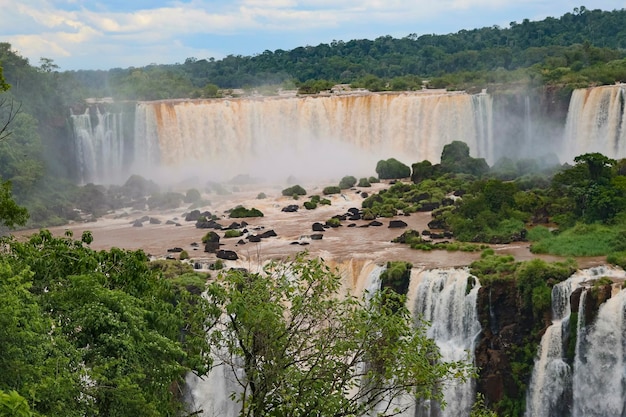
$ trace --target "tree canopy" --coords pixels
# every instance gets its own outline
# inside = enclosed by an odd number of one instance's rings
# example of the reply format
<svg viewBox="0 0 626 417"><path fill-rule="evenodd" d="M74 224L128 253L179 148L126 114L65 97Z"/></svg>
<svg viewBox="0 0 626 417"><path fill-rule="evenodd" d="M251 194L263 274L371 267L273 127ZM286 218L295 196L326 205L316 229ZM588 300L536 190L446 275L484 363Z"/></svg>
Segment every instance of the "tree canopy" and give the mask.
<svg viewBox="0 0 626 417"><path fill-rule="evenodd" d="M212 349L220 365L231 368L241 389L233 393L241 408L239 416L355 416L374 411L383 416L395 415L416 401L432 398L441 400L441 383L450 378L468 378L472 367L464 362L444 363L434 341L426 337L426 323L414 323L402 297L390 290L367 295L363 298L342 295L341 278L319 259L306 260L302 254L289 262L271 264L258 273L233 270L225 273L207 288L208 300L215 310L215 321L209 330Z"/></svg>

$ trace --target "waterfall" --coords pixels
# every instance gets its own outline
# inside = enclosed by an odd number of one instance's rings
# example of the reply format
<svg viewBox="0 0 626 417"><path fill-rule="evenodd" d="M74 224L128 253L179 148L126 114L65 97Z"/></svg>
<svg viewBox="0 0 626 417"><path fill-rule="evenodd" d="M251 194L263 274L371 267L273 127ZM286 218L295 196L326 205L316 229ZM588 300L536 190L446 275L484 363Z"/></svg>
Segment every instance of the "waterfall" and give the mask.
<svg viewBox="0 0 626 417"><path fill-rule="evenodd" d="M466 141L474 156L489 158L493 155L492 132L492 101L488 94L473 95L438 91L327 96L164 101L139 103L136 108L135 127L135 167L149 173L154 168L184 169L188 172L221 173L229 177L247 169L265 175L303 174L316 172L322 166L336 176L347 174L346 170L351 169L369 175L378 160L394 157L408 164L422 160L439 161L443 146L455 140Z"/></svg>
<svg viewBox="0 0 626 417"><path fill-rule="evenodd" d="M579 343L577 347L574 377L573 376L574 392L572 417L594 416L601 417L626 417L626 289L622 289L619 293L605 302L600 308L594 323L579 334Z"/></svg>
<svg viewBox="0 0 626 417"><path fill-rule="evenodd" d="M604 276L624 278L624 271L606 267L598 267L580 271L573 275L565 281L554 286L552 292L552 324L546 330L542 338L535 362L527 395L526 412L527 417L563 417L571 415L572 394L575 402L577 398L583 397L587 398L590 394L586 389L581 391L580 380L587 380L589 371L580 367L581 360L579 351L590 348L586 342L585 348L581 348L582 338L586 331L583 314L586 295L581 296L579 306L578 334L575 364L573 369L567 364L565 356L564 335L568 333L571 308L570 303L570 297L574 290ZM624 363L623 350L614 352L617 356L621 355L621 363ZM604 390L606 382L598 382L597 389ZM598 414L594 411L593 415L620 415L618 414ZM623 379L624 368L622 364L620 371ZM602 356L601 352L589 355ZM597 352L597 346L591 349Z"/></svg>
<svg viewBox="0 0 626 417"><path fill-rule="evenodd" d="M565 128L564 145L565 154L561 158L567 162L571 162L575 156L587 153L598 152L612 158L622 158L626 156L626 129L624 125L624 105L625 85L616 85L574 90L571 97Z"/></svg>
<svg viewBox="0 0 626 417"><path fill-rule="evenodd" d="M470 275L468 269L436 269L416 272L412 274L409 301L414 315L422 317L431 324L426 334L435 340L445 361L473 360L475 342L481 331L476 309L477 294L480 286L476 278ZM440 410L439 405L431 402L417 410L416 416L464 417L468 415L475 398L475 389L471 380L464 383L455 380L447 382L444 388L444 399L447 404L444 410Z"/></svg>
<svg viewBox="0 0 626 417"><path fill-rule="evenodd" d="M77 157L78 178L80 183L118 183L125 180L123 171L124 159L124 142L121 132L122 115L103 111L95 107L95 119L92 123L92 118L89 107L82 115L72 115L71 119L74 133L74 144Z"/></svg>

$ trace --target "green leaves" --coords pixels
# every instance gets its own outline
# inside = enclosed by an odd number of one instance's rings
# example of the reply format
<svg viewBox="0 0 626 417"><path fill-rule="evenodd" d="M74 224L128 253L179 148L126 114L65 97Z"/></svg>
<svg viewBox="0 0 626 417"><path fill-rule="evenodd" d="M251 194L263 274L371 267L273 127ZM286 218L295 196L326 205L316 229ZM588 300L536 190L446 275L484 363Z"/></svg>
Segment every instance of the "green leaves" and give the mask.
<svg viewBox="0 0 626 417"><path fill-rule="evenodd" d="M426 337L424 324L415 327L402 297L390 291L374 294L363 300L344 293L341 278L327 267L321 259L306 259L303 253L294 259L281 263L271 263L261 272L230 271L222 275L208 287L207 298L214 309L215 321L209 332L214 355L218 358L216 365L226 365L239 375L238 382L242 389L239 398L243 416L361 415L375 409L383 415L393 414L386 401L408 394L420 398L440 398L440 382L447 378L469 376L470 366L463 363L439 363L440 355L434 342Z"/></svg>
<svg viewBox="0 0 626 417"><path fill-rule="evenodd" d="M85 246L92 238L90 233L84 233L80 242L69 237L58 238L43 230L25 242L5 238L7 252L0 254L0 327L0 390L17 390L36 412L50 417L95 415L118 416L147 416L174 415L183 406L173 394L187 372L205 373L209 362L204 324L207 316L207 305L196 289L197 279L192 280L194 293L187 291L189 279L179 285L173 285L155 269L149 268L147 257L143 252L115 249L97 252Z"/></svg>

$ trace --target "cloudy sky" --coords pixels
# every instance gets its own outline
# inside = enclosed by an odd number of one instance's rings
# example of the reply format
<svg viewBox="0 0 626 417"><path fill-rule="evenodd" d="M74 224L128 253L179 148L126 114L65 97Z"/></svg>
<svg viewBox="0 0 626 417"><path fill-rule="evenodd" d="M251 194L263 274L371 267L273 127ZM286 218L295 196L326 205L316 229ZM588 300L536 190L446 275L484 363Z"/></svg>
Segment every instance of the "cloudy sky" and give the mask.
<svg viewBox="0 0 626 417"><path fill-rule="evenodd" d="M581 5L581 0L285 0L103 0L97 1L63 0L0 0L0 42L9 42L16 51L37 66L41 57L50 58L63 70L124 68L155 63L162 64L183 63L187 57L219 59L227 55L253 55L268 50L285 49L330 42L334 40L373 39L382 36L404 37L410 34L446 34L461 30L497 25L504 28L514 21L520 22L524 19L540 20L548 16L558 17ZM609 10L626 8L626 0L593 0L586 8Z"/></svg>

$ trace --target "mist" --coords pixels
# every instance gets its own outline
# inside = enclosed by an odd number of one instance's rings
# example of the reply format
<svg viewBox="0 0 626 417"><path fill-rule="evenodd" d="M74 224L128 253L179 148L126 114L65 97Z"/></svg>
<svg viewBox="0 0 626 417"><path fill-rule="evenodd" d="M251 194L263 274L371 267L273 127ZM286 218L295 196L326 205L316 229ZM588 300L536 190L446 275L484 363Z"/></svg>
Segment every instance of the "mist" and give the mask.
<svg viewBox="0 0 626 417"><path fill-rule="evenodd" d="M166 185L192 179L197 183L226 182L237 176L247 176L256 182L285 185L289 178L304 182L334 183L343 176L367 177L375 175L376 162L393 157L407 165L424 160L438 163L443 146L457 139L467 143L473 157L485 158L491 167L503 159L517 160L537 159L537 170L556 162L571 163L575 155L586 152L599 152L613 158L623 157L626 150L619 148L623 108L602 103L620 102L624 87L618 85L575 91L571 103L567 97L558 99L545 94L520 91L473 95L442 90L405 93L367 93L306 97L270 97L233 99L173 100L137 103L133 108L127 104L118 114L107 113L106 109L73 118L81 183L120 184L133 173ZM81 118L88 117L91 124L87 128Z"/></svg>

